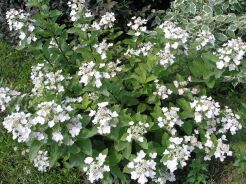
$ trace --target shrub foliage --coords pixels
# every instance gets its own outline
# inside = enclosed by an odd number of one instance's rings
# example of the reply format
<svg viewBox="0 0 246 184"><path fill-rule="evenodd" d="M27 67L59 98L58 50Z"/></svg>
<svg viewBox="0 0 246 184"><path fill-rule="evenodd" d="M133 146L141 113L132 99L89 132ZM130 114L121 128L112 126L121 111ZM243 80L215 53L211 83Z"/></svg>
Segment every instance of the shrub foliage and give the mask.
<svg viewBox="0 0 246 184"><path fill-rule="evenodd" d="M3 126L17 141L26 145L29 149L30 161L43 173L53 167L62 164L69 168L76 167L83 169L91 183L101 180L104 184L119 181L126 184L135 179L138 183L146 183L152 181L158 183L163 183L175 181L175 173L190 164L189 160L197 158L197 162L192 162L192 168L200 168L195 164L201 164L201 160L207 161L215 158L224 161L226 157L232 155L228 142L228 134L234 135L242 127L239 116L226 106L222 105L210 96L216 84L223 83L229 77L233 78L245 68L244 56L246 52L246 45L241 38L228 37L224 40L218 40L210 28L193 31L174 21L167 20L150 30L146 27L148 22L145 18L135 16L131 18L127 25L128 29L127 36L122 37L123 30L115 25L116 19L114 12L106 12L100 17L94 16L88 7L84 0L70 0L67 4L69 8L69 23L63 24L58 21L64 13L56 9L49 9L48 0L29 0L26 5L35 9L33 14L20 10L10 9L6 16L10 30L16 32L20 40L18 48L27 48L34 53L35 58L44 61L32 67L30 78L33 86L32 90L25 94L21 94L7 88L0 88L0 110L10 112L3 121ZM204 4L203 13L207 16L211 14L210 4Z"/></svg>

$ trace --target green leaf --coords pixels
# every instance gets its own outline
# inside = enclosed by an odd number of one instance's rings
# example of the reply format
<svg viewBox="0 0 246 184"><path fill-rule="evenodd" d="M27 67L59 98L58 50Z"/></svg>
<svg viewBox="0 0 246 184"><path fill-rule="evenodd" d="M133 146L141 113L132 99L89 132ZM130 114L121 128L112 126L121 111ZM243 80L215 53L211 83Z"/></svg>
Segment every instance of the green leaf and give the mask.
<svg viewBox="0 0 246 184"><path fill-rule="evenodd" d="M224 34L222 33L218 33L215 35L218 40L223 42L227 41L228 37Z"/></svg>
<svg viewBox="0 0 246 184"><path fill-rule="evenodd" d="M194 14L195 16L196 12L196 4L192 2L190 4L190 13Z"/></svg>
<svg viewBox="0 0 246 184"><path fill-rule="evenodd" d="M122 172L119 167L120 166L115 165L117 166L112 166L110 167L112 174L119 178L121 183L122 184L127 184L128 182L126 177Z"/></svg>
<svg viewBox="0 0 246 184"><path fill-rule="evenodd" d="M84 153L91 156L92 154L92 147L91 140L90 139L86 139L84 140L79 140L78 143L79 147L83 153Z"/></svg>
<svg viewBox="0 0 246 184"><path fill-rule="evenodd" d="M204 69L203 62L197 61L196 61L192 62L192 63L189 67L190 70L193 76L197 78L200 78L203 74Z"/></svg>
<svg viewBox="0 0 246 184"><path fill-rule="evenodd" d="M203 12L206 14L212 15L213 14L213 10L211 6L205 5L203 7Z"/></svg>
<svg viewBox="0 0 246 184"><path fill-rule="evenodd" d="M83 128L78 137L82 139L86 139L92 137L97 134L97 129L98 131L97 127L93 127L92 129L87 129Z"/></svg>
<svg viewBox="0 0 246 184"><path fill-rule="evenodd" d="M140 113L144 112L147 108L147 105L142 103L140 103L137 108L137 112Z"/></svg>
<svg viewBox="0 0 246 184"><path fill-rule="evenodd" d="M51 144L50 157L49 162L50 168L54 166L55 163L59 157L59 148L57 143L53 143Z"/></svg>
<svg viewBox="0 0 246 184"><path fill-rule="evenodd" d="M34 140L31 145L30 149L29 150L29 157L32 162L36 156L37 156L38 152L43 144L44 143L36 140Z"/></svg>
<svg viewBox="0 0 246 184"><path fill-rule="evenodd" d="M182 127L186 134L191 135L193 129L193 125L192 121L185 121L183 125L182 126Z"/></svg>
<svg viewBox="0 0 246 184"><path fill-rule="evenodd" d="M143 142L141 142L137 141L137 142L142 148L147 150L148 148L148 143L146 138L144 138Z"/></svg>
<svg viewBox="0 0 246 184"><path fill-rule="evenodd" d="M166 133L165 132L162 136L162 138L161 142L162 146L167 147L169 143L169 140L170 136Z"/></svg>
<svg viewBox="0 0 246 184"><path fill-rule="evenodd" d="M192 111L191 107L189 102L188 102L183 98L179 99L178 98L177 102L180 107L185 111Z"/></svg>
<svg viewBox="0 0 246 184"><path fill-rule="evenodd" d="M111 166L115 166L121 161L122 157L122 155L115 151L113 147L113 149L110 149L108 156L109 155L108 157L110 167Z"/></svg>

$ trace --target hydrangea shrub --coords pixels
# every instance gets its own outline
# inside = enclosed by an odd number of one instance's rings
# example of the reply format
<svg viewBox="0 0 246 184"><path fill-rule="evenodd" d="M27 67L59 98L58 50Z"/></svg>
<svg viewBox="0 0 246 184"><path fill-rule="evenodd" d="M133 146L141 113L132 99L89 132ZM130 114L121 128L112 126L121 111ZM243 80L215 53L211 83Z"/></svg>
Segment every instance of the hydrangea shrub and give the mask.
<svg viewBox="0 0 246 184"><path fill-rule="evenodd" d="M29 2L30 6L38 7L39 11L33 15L27 14L22 10L9 10L6 15L10 29L19 33L20 42L18 47L31 49L36 58L43 59L43 62L33 66L30 77L33 87L29 93L22 95L3 87L0 94L0 106L3 112L14 100L19 98L15 109L9 108L10 115L6 116L2 123L7 130L17 141L26 145L29 149L30 160L39 171L44 172L62 163L68 168L77 167L83 170L91 183L99 181L110 183L117 181L128 183L132 180L142 184L149 182L162 183L175 181L175 175L176 171L188 165L190 160L197 157L202 158L204 162L214 158L224 161L226 157L232 155L228 142L228 134L234 135L241 128L240 117L227 106L223 106L212 97L209 92L213 89L214 85L223 81L225 75L234 75L238 73L245 57L245 43L239 38L232 39L221 45L217 44L215 36L209 31L205 30L195 33L186 29L171 21L166 21L152 30L146 28L147 20L140 17L133 17L128 25L129 29L127 36L121 37L123 32L114 26L116 19L113 12L108 12L103 16L98 18L93 15L87 7L84 0L71 0L67 3L70 8L70 25L60 25L55 23L61 14L58 10L50 10L44 0L38 3L33 0Z"/></svg>

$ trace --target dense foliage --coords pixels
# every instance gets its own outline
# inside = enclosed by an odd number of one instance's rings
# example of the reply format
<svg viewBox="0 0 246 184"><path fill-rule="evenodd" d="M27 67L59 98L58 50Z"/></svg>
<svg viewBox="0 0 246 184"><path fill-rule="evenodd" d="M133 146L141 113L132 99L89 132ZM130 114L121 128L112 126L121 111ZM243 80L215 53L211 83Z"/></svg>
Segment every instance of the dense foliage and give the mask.
<svg viewBox="0 0 246 184"><path fill-rule="evenodd" d="M148 20L136 16L132 17L127 25L128 29L127 35L122 38L123 30L115 25L117 18L113 12L106 12L100 17L93 15L84 0L72 0L68 2L69 12L69 22L65 24L58 21L64 13L50 7L47 1L30 0L27 5L35 10L31 13L23 10L10 9L6 14L10 30L15 32L20 40L18 48L26 48L34 53L34 59L43 61L32 67L30 78L33 87L25 95L5 87L0 87L0 112L10 112L3 120L3 126L18 142L23 143L28 147L30 159L40 172L44 172L55 166L64 165L69 168L76 167L83 169L90 182L101 180L105 183L112 183L116 180L126 184L131 180L135 180L139 183L146 183L152 181L158 183L163 183L175 181L175 174L189 164L191 159L196 158L191 164L191 168L197 168L201 163L215 158L223 162L227 156L233 155L228 143L228 135L235 135L242 127L239 115L233 112L231 108L219 103L211 96L219 84L225 83L241 75L245 68L246 43L233 35L228 35L224 40L218 39L216 35L222 34L220 29L214 29L204 23L193 29L182 24L182 18L167 19L152 29L147 28ZM213 15L211 4L203 2L202 11L205 17ZM241 80L236 80L238 85Z"/></svg>

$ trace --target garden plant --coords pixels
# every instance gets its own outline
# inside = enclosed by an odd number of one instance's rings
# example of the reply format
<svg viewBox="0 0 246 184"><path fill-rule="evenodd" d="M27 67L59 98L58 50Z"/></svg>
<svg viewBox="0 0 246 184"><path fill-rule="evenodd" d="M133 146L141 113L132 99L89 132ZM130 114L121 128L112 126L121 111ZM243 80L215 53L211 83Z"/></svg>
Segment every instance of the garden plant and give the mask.
<svg viewBox="0 0 246 184"><path fill-rule="evenodd" d="M119 26L116 14L110 10L99 16L92 13L86 0L69 0L67 4L68 18L61 21L61 17L65 18L64 13L54 6L50 6L49 0L27 0L25 6L32 11L11 8L6 13L6 18L9 29L18 39L17 49L23 50L32 55L33 64L30 73L31 87L23 92L5 85L0 86L0 113L4 117L1 123L14 140L26 147L30 161L41 173L48 172L54 168L77 169L84 173L91 183L101 182L106 184L115 183L158 183L162 184L179 180L180 175L187 167L194 168L189 173L191 177L188 183L195 183L194 178L198 179L198 183L205 183L206 176L196 176L195 169L203 170L203 166L213 160L223 162L233 155L230 145L230 139L243 128L245 120L237 110L217 98L216 93L224 85L244 88L246 73L246 44L244 40L246 20L245 15L245 1L231 1L227 4L223 1L179 0L173 2L170 10L160 19L160 12L153 10L149 17L134 16L129 19L125 29Z"/></svg>

